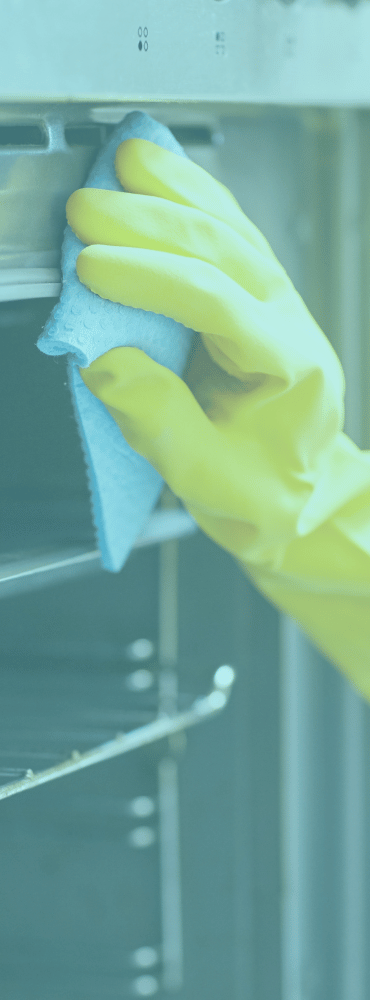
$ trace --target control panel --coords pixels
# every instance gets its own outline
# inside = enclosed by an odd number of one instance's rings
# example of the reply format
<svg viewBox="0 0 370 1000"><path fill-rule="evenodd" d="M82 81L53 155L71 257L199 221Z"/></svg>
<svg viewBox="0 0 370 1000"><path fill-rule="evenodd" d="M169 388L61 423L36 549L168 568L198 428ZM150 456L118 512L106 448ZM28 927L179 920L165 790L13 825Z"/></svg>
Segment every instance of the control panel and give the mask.
<svg viewBox="0 0 370 1000"><path fill-rule="evenodd" d="M2 102L46 101L187 101L285 104L292 105L368 105L370 101L369 46L370 30L370 5L368 0L198 0L184 0L181 4L168 0L105 0L104 4L83 0L36 0L31 4L17 0L9 0L0 10L0 34L3 40L0 70L0 90Z"/></svg>

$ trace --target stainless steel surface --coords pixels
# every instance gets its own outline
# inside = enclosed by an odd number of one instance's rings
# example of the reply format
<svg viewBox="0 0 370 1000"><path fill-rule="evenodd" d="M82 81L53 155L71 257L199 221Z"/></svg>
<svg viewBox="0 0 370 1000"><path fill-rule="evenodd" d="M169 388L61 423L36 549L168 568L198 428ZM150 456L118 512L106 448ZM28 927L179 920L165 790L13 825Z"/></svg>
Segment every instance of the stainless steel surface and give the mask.
<svg viewBox="0 0 370 1000"><path fill-rule="evenodd" d="M161 899L162 928L163 988L168 992L179 991L184 985L184 953L181 878L181 858L178 769L177 762L174 758L164 757L160 762L158 769L158 795L160 826ZM184 729L176 731L184 735Z"/></svg>
<svg viewBox="0 0 370 1000"><path fill-rule="evenodd" d="M67 0L61 5L55 0L34 0L34 4L9 0L1 7L0 32L6 43L3 47L0 74L0 90L5 102L43 100L65 102L69 100L82 101L225 101L282 104L367 104L370 96L370 80L368 70L368 40L370 28L370 10L367 0L355 4L334 0L296 0L292 3L269 0L186 0L176 7L176 18L170 0L140 0L139 5L129 5L113 0L106 0L105 4L91 4L90 0Z"/></svg>
<svg viewBox="0 0 370 1000"><path fill-rule="evenodd" d="M84 142L78 141L81 132L75 133L76 145L70 132L70 144L66 138L66 130L82 121L88 125L88 117L80 109L69 105L56 109L36 104L28 109L15 106L6 108L2 102L0 109L0 186L2 194L0 204L0 268L9 272L1 277L0 294L4 302L6 294L11 301L16 297L17 285L20 297L25 297L25 289L21 285L59 285L60 248L66 223L65 204L72 190L82 185L99 147L105 136L104 126L94 125L90 128L90 137L84 133ZM31 122L41 143L35 146L35 136L29 132ZM20 269L26 270L23 281ZM50 286L46 291L51 295L53 291ZM55 288L54 295L60 294Z"/></svg>
<svg viewBox="0 0 370 1000"><path fill-rule="evenodd" d="M105 109L103 103L97 107L71 102L55 105L33 102L28 105L13 103L8 106L2 101L0 110L0 301L13 301L17 299L60 295L60 250L66 221L65 206L70 194L85 183L86 177L102 143L106 141L110 130L131 110L138 106L128 104ZM208 145L215 148L223 141L216 108L194 109L179 106L171 110L161 103L157 108L157 120L184 130L178 137L180 142ZM141 109L156 117L156 107L140 105ZM39 138L40 145L35 145L35 136L30 131L30 121ZM100 124L95 121L96 115L101 118Z"/></svg>
<svg viewBox="0 0 370 1000"><path fill-rule="evenodd" d="M182 902L179 791L178 754L184 751L186 744L184 730L170 735L167 755L162 758L158 766L158 800L160 824L160 867L161 897L162 947L163 968L162 981L165 990L178 992L183 986L183 969L184 955ZM159 717L171 715L178 710L178 662L179 658L178 641L179 618L178 543L175 539L161 544L159 555L158 653L159 661ZM168 515L178 502L165 490L161 499L161 505Z"/></svg>

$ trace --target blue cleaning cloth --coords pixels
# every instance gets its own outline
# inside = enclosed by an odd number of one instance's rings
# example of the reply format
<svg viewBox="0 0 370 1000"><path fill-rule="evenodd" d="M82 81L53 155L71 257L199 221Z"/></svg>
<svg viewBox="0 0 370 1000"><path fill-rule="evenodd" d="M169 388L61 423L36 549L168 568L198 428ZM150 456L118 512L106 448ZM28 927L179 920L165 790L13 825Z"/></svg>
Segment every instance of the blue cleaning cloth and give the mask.
<svg viewBox="0 0 370 1000"><path fill-rule="evenodd" d="M79 281L76 271L76 260L84 245L67 225L64 234L61 259L62 292L36 344L40 351L48 355L68 355L68 381L86 465L94 527L103 568L115 573L121 569L138 537L142 532L163 488L163 479L147 461L130 447L103 403L94 396L83 382L78 367L88 367L97 357L118 346L129 346L141 348L154 360L181 376L184 369L194 333L171 318L105 300L91 291ZM112 133L107 143L98 156L88 176L85 187L124 191L115 174L114 159L117 148L126 139L137 137L149 140L161 147L185 157L185 152L168 129L143 112L135 111L128 114Z"/></svg>

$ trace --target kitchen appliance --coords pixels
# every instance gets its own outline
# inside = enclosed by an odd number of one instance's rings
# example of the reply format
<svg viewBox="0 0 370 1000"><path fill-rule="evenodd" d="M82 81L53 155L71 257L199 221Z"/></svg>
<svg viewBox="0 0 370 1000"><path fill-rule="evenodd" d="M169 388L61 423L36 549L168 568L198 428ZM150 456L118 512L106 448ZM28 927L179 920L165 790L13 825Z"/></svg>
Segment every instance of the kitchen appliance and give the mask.
<svg viewBox="0 0 370 1000"><path fill-rule="evenodd" d="M139 108L168 126L193 160L226 185L267 239L341 359L346 378L346 431L361 448L370 448L369 254L370 212L370 4L365 0L353 3L331 0L201 0L86 3L9 0L0 13L0 320L2 361L0 584L1 728L0 741L1 879L5 902L0 919L0 985L6 1000L115 1000L127 996L177 996L184 999L364 1000L369 994L369 708L291 621L262 599L229 557L199 531L167 487L123 571L114 578L102 571L94 540L84 466L66 383L64 358L45 358L35 342L60 292L60 253L67 198L83 183L101 145L128 111Z"/></svg>

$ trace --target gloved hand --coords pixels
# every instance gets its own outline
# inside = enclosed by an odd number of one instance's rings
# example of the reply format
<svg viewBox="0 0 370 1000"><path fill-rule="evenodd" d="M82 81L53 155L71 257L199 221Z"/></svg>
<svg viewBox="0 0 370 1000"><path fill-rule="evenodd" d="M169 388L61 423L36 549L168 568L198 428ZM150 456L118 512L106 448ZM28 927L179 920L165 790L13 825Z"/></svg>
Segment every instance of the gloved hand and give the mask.
<svg viewBox="0 0 370 1000"><path fill-rule="evenodd" d="M135 347L119 347L107 352L80 372L85 384L105 404L131 446L150 461L208 536L232 554L268 597L267 576L289 575L284 563L293 549L293 584L307 576L307 554L303 556L303 570L294 549L370 483L370 462L343 433L345 379L339 359L261 233L247 218L230 192L199 166L144 139L130 139L119 145L114 164L125 193L83 188L73 193L67 201L67 220L76 234L87 246L76 260L79 279L98 295L123 304L170 316L198 333L182 379ZM338 578L336 547L308 570L314 580ZM304 626L315 642L343 669L347 664L338 651L310 619ZM285 611L290 609L274 589L272 600ZM343 582L348 569L343 564Z"/></svg>
<svg viewBox="0 0 370 1000"><path fill-rule="evenodd" d="M85 188L73 193L67 203L67 219L77 236L88 245L77 258L77 276L94 292L110 300L169 316L199 333L183 380L136 348L121 347L108 352L80 372L85 384L106 404L129 444L155 467L208 535L242 560L275 563L282 547L305 528L305 509L326 456L343 422L344 379L339 360L262 236L248 220L228 190L195 164L142 139L130 139L119 146L115 162L118 177L129 194Z"/></svg>

